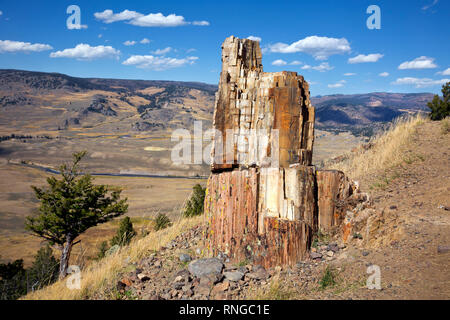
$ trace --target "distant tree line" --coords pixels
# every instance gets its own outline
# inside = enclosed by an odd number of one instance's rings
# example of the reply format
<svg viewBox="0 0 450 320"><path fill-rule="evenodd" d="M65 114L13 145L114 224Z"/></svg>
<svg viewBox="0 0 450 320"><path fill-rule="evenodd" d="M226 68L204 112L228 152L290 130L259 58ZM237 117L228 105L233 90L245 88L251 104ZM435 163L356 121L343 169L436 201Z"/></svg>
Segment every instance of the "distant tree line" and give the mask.
<svg viewBox="0 0 450 320"><path fill-rule="evenodd" d="M30 139L46 139L50 140L54 138L52 137L47 135L41 136L22 135L18 134L12 134L10 135L4 136L0 136L0 142L15 139L19 140Z"/></svg>

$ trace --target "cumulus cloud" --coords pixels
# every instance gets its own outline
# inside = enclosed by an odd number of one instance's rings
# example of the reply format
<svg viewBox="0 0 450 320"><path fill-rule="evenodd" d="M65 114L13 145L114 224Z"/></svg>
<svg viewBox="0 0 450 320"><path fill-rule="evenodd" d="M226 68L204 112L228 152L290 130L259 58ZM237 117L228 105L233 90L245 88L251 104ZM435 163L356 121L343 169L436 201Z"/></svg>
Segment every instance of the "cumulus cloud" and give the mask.
<svg viewBox="0 0 450 320"><path fill-rule="evenodd" d="M75 48L71 48L60 51L52 52L50 55L51 58L71 58L79 60L91 60L103 58L118 58L120 54L120 51L115 49L110 46L101 46L103 45L93 47L87 44L78 44Z"/></svg>
<svg viewBox="0 0 450 320"><path fill-rule="evenodd" d="M394 82L392 82L392 84L397 85L413 85L417 88L421 88L444 84L450 81L450 79L443 79L435 80L427 78L426 78L425 78L403 77L405 78L399 78Z"/></svg>
<svg viewBox="0 0 450 320"><path fill-rule="evenodd" d="M345 73L344 76L354 76L357 74L355 73Z"/></svg>
<svg viewBox="0 0 450 320"><path fill-rule="evenodd" d="M0 16L4 14L3 13L0 9Z"/></svg>
<svg viewBox="0 0 450 320"><path fill-rule="evenodd" d="M411 61L406 61L400 64L398 68L398 69L402 70L407 69L427 69L436 68L437 66L434 62L434 58L423 56L421 56Z"/></svg>
<svg viewBox="0 0 450 320"><path fill-rule="evenodd" d="M53 47L47 44L43 44L37 43L33 44L28 42L23 42L7 40L0 40L0 53L9 52L7 53L18 52L39 52L53 49Z"/></svg>
<svg viewBox="0 0 450 320"><path fill-rule="evenodd" d="M322 37L316 36L310 36L298 41L291 44L279 43L269 45L269 49L271 52L284 53L292 53L301 52L309 54L313 56L317 60L326 60L330 55L349 53L351 49L349 42L344 38L337 39L337 38Z"/></svg>
<svg viewBox="0 0 450 320"><path fill-rule="evenodd" d="M136 41L130 41L128 40L123 43L125 46L134 46L136 43Z"/></svg>
<svg viewBox="0 0 450 320"><path fill-rule="evenodd" d="M152 41L146 38L143 39L139 42L142 44L148 44Z"/></svg>
<svg viewBox="0 0 450 320"><path fill-rule="evenodd" d="M194 25L199 26L208 26L211 24L207 21L195 21L191 23Z"/></svg>
<svg viewBox="0 0 450 320"><path fill-rule="evenodd" d="M300 65L303 63L301 61L295 60L289 63L291 65Z"/></svg>
<svg viewBox="0 0 450 320"><path fill-rule="evenodd" d="M343 87L346 82L345 80L341 80L336 83L334 84L329 84L328 87L331 88L338 88Z"/></svg>
<svg viewBox="0 0 450 320"><path fill-rule="evenodd" d="M434 6L438 3L439 0L433 0L433 2L431 4L423 6L422 9L423 10L425 11Z"/></svg>
<svg viewBox="0 0 450 320"><path fill-rule="evenodd" d="M287 62L281 59L279 59L274 61L273 60L272 65L277 66L283 66L287 64Z"/></svg>
<svg viewBox="0 0 450 320"><path fill-rule="evenodd" d="M440 72L437 72L437 74L444 75L450 75L450 68L447 68L447 69Z"/></svg>
<svg viewBox="0 0 450 320"><path fill-rule="evenodd" d="M371 54L365 55L361 54L355 57L351 58L348 59L348 63L352 64L361 63L367 63L376 62L384 56L385 55L377 53L375 54Z"/></svg>
<svg viewBox="0 0 450 320"><path fill-rule="evenodd" d="M172 27L181 26L185 25L190 24L198 26L208 26L210 22L206 21L201 21L187 22L183 16L179 16L175 14L170 14L165 16L161 13L152 13L145 15L141 13L134 11L129 10L125 10L119 13L114 13L111 9L107 9L102 12L94 13L95 18L103 22L108 24L120 21L125 21L132 25L144 27Z"/></svg>
<svg viewBox="0 0 450 320"><path fill-rule="evenodd" d="M108 9L101 12L94 13L95 18L105 23L109 24L114 22L131 20L141 16L143 16L143 15L137 12L128 10L125 10L120 13L115 14L112 10Z"/></svg>
<svg viewBox="0 0 450 320"><path fill-rule="evenodd" d="M253 41L256 41L261 42L262 40L262 38L260 37L254 36L252 35L246 38Z"/></svg>
<svg viewBox="0 0 450 320"><path fill-rule="evenodd" d="M164 55L172 51L173 49L171 47L167 47L163 49L158 49L152 52L153 54L158 55Z"/></svg>
<svg viewBox="0 0 450 320"><path fill-rule="evenodd" d="M133 65L138 68L151 70L158 71L163 71L168 69L175 68L190 64L194 64L198 57L187 57L182 59L166 57L161 57L150 55L133 55L121 64L126 65Z"/></svg>
<svg viewBox="0 0 450 320"><path fill-rule="evenodd" d="M389 76L389 73L387 72L383 72L378 75L381 77L385 77Z"/></svg>
<svg viewBox="0 0 450 320"><path fill-rule="evenodd" d="M315 70L321 72L329 71L335 68L334 67L330 66L328 62L324 62L317 66L304 65L301 69L306 70Z"/></svg>

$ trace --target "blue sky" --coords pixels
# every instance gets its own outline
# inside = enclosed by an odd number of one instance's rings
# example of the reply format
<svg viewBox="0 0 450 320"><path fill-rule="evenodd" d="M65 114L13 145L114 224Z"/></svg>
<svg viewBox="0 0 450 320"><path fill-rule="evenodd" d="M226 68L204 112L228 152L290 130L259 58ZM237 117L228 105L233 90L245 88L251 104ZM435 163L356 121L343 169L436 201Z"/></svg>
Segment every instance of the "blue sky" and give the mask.
<svg viewBox="0 0 450 320"><path fill-rule="evenodd" d="M264 70L268 72L287 70L299 72L310 82L312 95L360 93L384 91L393 92L439 92L443 82L450 81L450 42L448 36L450 25L450 0L398 0L392 1L366 0L334 1L330 0L258 1L114 1L8 1L0 0L0 67L69 74L73 76L134 79L194 81L217 84L221 67L220 48L223 40L230 35L245 38L252 36L261 39ZM370 15L365 12L370 5L378 5L381 11L381 29L368 29L366 22ZM78 5L81 13L81 25L68 29L66 21L69 16L66 12L69 5Z"/></svg>

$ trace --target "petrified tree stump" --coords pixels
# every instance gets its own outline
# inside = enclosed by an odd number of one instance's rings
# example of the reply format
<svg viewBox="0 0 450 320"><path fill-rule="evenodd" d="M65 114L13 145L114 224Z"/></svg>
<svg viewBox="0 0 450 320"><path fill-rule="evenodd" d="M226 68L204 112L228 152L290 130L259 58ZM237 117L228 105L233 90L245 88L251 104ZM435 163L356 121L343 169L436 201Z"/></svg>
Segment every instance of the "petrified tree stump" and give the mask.
<svg viewBox="0 0 450 320"><path fill-rule="evenodd" d="M333 227L341 224L345 217L345 209L346 207L344 201L353 194L354 186L344 174L343 172L332 170L319 170L316 172L317 188L318 224L319 230L328 231Z"/></svg>
<svg viewBox="0 0 450 320"><path fill-rule="evenodd" d="M294 72L263 73L261 50L257 41L228 37L222 47L222 71L216 99L213 125L216 130L212 151L211 175L208 181L205 202L205 213L209 226L207 238L212 252L216 254L220 252L227 254L234 262L249 260L267 267L286 264L291 265L307 257L313 235L320 228L327 229L340 222L341 216L335 201L347 196L346 178L339 172L319 172L318 176L312 164L315 112L310 102L309 86L303 77Z"/></svg>

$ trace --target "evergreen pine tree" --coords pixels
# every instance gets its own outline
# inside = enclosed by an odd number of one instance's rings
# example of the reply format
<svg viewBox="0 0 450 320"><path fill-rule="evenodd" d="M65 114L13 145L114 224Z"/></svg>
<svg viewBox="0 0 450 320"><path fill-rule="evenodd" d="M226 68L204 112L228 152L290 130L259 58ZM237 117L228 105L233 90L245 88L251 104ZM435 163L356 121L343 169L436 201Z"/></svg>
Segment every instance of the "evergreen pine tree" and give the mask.
<svg viewBox="0 0 450 320"><path fill-rule="evenodd" d="M183 216L187 217L191 217L203 214L206 188L203 188L200 184L196 184L193 188L193 191L190 199L188 200L184 209Z"/></svg>
<svg viewBox="0 0 450 320"><path fill-rule="evenodd" d="M60 280L67 275L68 264L72 247L76 244L75 239L88 229L99 224L107 222L125 213L128 207L125 200L120 200L121 190L104 185L94 185L92 176L79 172L79 164L87 152L74 153L72 164L65 164L60 167L62 178L49 177L47 181L48 185L47 189L32 187L37 198L41 203L38 216L27 217L26 228L36 235L41 237L53 244L59 244L62 250L59 274Z"/></svg>
<svg viewBox="0 0 450 320"><path fill-rule="evenodd" d="M133 237L136 235L136 231L134 230L133 225L130 218L126 217L121 220L121 222L119 228L116 234L111 241L111 246L117 245L121 246L128 245Z"/></svg>
<svg viewBox="0 0 450 320"><path fill-rule="evenodd" d="M447 82L446 84L442 86L442 90L443 98L442 100L438 95L435 95L432 101L427 104L431 111L430 115L430 119L434 121L443 119L450 115L450 82Z"/></svg>

